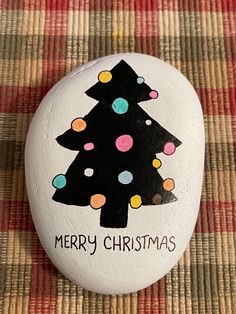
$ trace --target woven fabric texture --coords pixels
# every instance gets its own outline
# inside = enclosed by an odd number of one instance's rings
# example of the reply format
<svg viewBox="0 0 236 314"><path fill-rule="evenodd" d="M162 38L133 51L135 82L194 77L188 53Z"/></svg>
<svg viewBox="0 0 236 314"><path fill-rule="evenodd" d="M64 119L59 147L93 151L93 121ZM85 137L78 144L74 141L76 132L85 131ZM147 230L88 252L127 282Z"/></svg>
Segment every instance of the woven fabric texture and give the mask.
<svg viewBox="0 0 236 314"><path fill-rule="evenodd" d="M236 128L236 0L230 0L93 0L0 0L0 313L99 313L236 313L236 256L235 252L236 226L236 183L235 160ZM141 291L127 295L113 296L95 294L82 289L64 278L51 263L41 246L33 224L27 199L24 175L24 147L27 130L31 119L42 98L53 85L67 73L90 60L110 54L121 52L139 52L156 56L176 67L188 78L195 88L200 98L204 115L206 138L205 172L200 210L196 226L189 245L178 264L163 278L151 286Z"/></svg>

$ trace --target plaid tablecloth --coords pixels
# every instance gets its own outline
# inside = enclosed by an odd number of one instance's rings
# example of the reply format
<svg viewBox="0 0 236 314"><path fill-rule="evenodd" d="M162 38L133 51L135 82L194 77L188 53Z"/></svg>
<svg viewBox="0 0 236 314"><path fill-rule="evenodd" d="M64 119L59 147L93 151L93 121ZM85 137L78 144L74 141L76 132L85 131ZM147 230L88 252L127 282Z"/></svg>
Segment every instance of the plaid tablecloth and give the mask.
<svg viewBox="0 0 236 314"><path fill-rule="evenodd" d="M236 313L236 256L235 252L236 210L236 183L235 160L236 128L236 25L236 0L114 0L0 0L0 313L197 313ZM200 211L195 230L189 246L180 261L165 277L145 290L127 295L113 296L98 295L87 291L73 284L62 276L48 259L40 243L34 228L27 199L24 175L24 147L27 130L31 119L41 99L53 84L74 68L91 60L108 54L134 51L154 55L178 68L193 84L200 98L204 114L206 137L205 173Z"/></svg>

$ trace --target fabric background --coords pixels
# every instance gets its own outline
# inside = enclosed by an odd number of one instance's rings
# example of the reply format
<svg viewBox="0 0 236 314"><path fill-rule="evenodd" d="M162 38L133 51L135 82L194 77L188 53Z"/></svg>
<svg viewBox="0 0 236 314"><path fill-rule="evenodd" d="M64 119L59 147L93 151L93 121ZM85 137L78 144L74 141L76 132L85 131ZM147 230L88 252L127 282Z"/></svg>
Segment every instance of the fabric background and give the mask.
<svg viewBox="0 0 236 314"><path fill-rule="evenodd" d="M236 264L235 243L236 233L236 183L235 160L236 128L236 78L235 74L236 48L236 1L232 0L129 0L41 0L0 0L0 313L190 313L236 313ZM27 200L24 175L24 147L27 130L31 119L42 98L53 85L66 74L78 66L96 58L113 53L134 51L154 55L176 67L190 80L200 97L205 119L206 143L205 171L200 211L195 230L190 243L179 263L163 278L147 289L127 295L113 296L100 295L86 291L65 279L50 262L42 248L34 228Z"/></svg>

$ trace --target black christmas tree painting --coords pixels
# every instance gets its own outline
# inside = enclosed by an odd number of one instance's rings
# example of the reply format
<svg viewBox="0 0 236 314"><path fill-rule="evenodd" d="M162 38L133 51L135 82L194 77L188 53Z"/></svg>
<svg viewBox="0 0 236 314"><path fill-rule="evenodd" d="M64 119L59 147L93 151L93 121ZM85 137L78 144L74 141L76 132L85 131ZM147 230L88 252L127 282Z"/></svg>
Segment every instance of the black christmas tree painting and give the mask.
<svg viewBox="0 0 236 314"><path fill-rule="evenodd" d="M100 216L100 226L108 228L126 228L128 220L128 206L135 209L145 205L158 205L176 201L176 197L172 192L175 187L174 179L170 178L163 179L158 171L162 164L155 154L163 153L167 155L172 155L181 143L177 138L166 130L143 110L138 103L144 101L152 100L158 98L158 93L147 85L143 77L137 75L133 69L123 59L110 70L104 70L98 74L98 81L84 93L98 101L98 102L86 116L74 119L71 123L71 127L63 134L55 138L62 147L79 152L65 174L59 174L54 177L52 183L56 190L52 198L55 201L69 205L86 206L90 205L93 209L101 209ZM157 106L153 101L149 106ZM152 210L158 210L154 206Z"/></svg>

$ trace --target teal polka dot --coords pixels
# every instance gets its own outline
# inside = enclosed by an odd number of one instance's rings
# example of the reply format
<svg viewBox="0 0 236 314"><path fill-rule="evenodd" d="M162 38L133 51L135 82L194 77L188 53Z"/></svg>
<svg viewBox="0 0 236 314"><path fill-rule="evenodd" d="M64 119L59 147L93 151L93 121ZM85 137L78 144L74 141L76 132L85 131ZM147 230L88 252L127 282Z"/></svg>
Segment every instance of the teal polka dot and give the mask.
<svg viewBox="0 0 236 314"><path fill-rule="evenodd" d="M129 171L125 171L121 172L118 176L118 181L123 184L128 184L132 182L133 178L132 172L131 174Z"/></svg>
<svg viewBox="0 0 236 314"><path fill-rule="evenodd" d="M64 188L66 185L66 181L67 183L65 175L61 174L57 174L59 175L55 176L52 182L53 186L58 189Z"/></svg>
<svg viewBox="0 0 236 314"><path fill-rule="evenodd" d="M116 98L113 102L112 105L112 109L113 109L115 113L119 114L123 114L127 112L128 110L129 105L127 101L123 98L119 97L120 98Z"/></svg>

